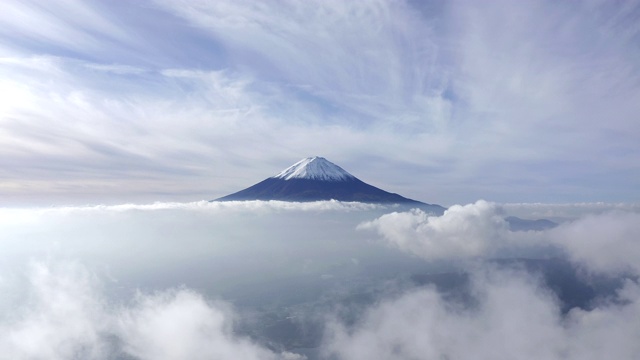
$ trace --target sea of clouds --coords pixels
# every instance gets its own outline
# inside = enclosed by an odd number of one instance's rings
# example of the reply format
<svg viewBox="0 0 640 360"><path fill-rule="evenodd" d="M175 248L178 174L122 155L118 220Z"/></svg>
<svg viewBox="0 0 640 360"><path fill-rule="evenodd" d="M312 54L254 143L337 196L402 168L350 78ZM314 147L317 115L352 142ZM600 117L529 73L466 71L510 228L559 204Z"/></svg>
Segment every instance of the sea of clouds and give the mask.
<svg viewBox="0 0 640 360"><path fill-rule="evenodd" d="M0 208L0 359L302 359L306 358L349 359L634 359L640 357L637 335L640 331L640 210L633 204L497 204L484 201L451 207L440 217L419 210L333 201L302 203L248 201L244 202L209 202L18 209ZM580 283L589 285L608 278L613 285L592 295L584 306L567 307L561 290L551 286L547 277L517 259L559 259L566 262ZM512 231L505 218L511 215L534 219L545 213L560 225L543 231ZM465 275L461 285L411 281L416 275L433 276L440 274Z"/></svg>

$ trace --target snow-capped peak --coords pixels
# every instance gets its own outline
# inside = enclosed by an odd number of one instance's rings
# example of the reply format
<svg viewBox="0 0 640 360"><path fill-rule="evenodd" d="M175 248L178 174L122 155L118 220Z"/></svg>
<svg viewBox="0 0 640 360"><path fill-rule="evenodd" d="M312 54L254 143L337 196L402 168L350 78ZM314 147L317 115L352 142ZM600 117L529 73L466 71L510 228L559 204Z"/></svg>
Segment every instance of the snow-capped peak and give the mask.
<svg viewBox="0 0 640 360"><path fill-rule="evenodd" d="M276 175L273 178L288 180L293 179L306 179L330 181L342 181L354 179L356 178L340 167L330 162L324 158L315 156L303 159Z"/></svg>

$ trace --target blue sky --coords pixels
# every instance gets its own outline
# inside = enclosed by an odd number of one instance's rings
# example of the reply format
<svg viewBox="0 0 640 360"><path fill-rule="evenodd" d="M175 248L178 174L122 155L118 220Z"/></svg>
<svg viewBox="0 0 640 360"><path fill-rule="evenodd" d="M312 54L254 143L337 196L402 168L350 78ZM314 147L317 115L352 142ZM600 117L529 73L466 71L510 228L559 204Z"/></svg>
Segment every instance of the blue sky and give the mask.
<svg viewBox="0 0 640 360"><path fill-rule="evenodd" d="M562 2L550 1L269 1L265 2L176 0L144 1L3 1L0 9L0 197L9 205L185 201L215 198L238 190L277 173L305 156L324 156L366 182L412 198L445 205L472 202L480 198L502 202L640 202L640 5L636 0L613 4L609 1Z"/></svg>

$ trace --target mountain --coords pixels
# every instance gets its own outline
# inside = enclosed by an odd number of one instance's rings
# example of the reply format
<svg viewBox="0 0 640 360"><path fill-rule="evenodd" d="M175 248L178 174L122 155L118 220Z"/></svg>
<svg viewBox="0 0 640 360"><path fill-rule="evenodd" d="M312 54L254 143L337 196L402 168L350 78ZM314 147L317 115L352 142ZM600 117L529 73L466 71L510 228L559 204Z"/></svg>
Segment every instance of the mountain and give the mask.
<svg viewBox="0 0 640 360"><path fill-rule="evenodd" d="M524 219L513 216L509 216L505 218L507 222L511 231L541 231L551 229L559 225L554 222L547 219L538 219L532 220L528 219Z"/></svg>
<svg viewBox="0 0 640 360"><path fill-rule="evenodd" d="M315 156L303 159L277 174L245 189L217 199L212 201L255 200L275 200L305 202L323 200L353 201L358 202L409 205L423 208L428 207L430 211L442 213L445 209L438 205L427 204L379 189L360 180L343 169L322 157Z"/></svg>

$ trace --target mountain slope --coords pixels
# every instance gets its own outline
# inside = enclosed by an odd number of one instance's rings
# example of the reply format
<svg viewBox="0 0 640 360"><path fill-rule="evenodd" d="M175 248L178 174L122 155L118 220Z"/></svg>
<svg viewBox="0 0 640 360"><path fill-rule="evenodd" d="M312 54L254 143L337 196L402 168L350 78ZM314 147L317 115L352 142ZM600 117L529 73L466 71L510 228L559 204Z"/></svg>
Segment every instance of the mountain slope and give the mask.
<svg viewBox="0 0 640 360"><path fill-rule="evenodd" d="M300 161L276 175L238 192L216 199L216 201L251 200L311 201L326 200L353 201L371 203L400 204L434 206L434 210L438 212L445 211L441 206L427 204L392 193L383 190L363 182L340 167L321 157L310 157Z"/></svg>

